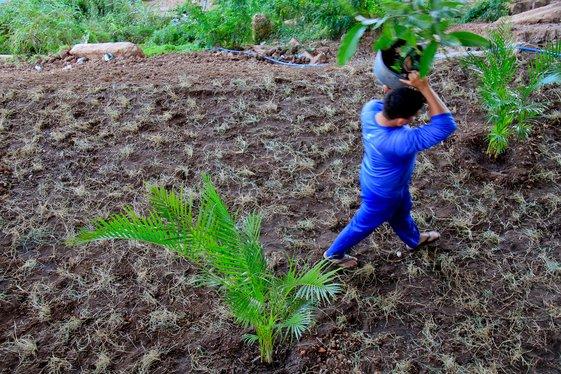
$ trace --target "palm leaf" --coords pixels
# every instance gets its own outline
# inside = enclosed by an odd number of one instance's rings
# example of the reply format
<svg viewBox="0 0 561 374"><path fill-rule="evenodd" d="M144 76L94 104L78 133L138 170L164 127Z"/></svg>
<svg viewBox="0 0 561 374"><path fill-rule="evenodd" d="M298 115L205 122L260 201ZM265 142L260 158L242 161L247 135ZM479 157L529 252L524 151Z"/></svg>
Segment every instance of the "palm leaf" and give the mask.
<svg viewBox="0 0 561 374"><path fill-rule="evenodd" d="M176 224L179 228L186 230L192 226L193 222L193 203L192 198L186 198L182 189L180 192L169 191L161 187L151 187L150 192L149 201L152 208L159 216L165 218L168 222Z"/></svg>
<svg viewBox="0 0 561 374"><path fill-rule="evenodd" d="M106 239L130 239L160 245L186 254L188 249L186 245L189 241L189 233L185 232L179 231L174 227L166 223L156 214L151 214L146 217L141 217L136 214L132 208L125 208L125 212L121 214L116 214L108 219L99 219L95 221L93 230L82 229L77 236L69 241L69 244L77 244Z"/></svg>
<svg viewBox="0 0 561 374"><path fill-rule="evenodd" d="M265 298L266 282L267 282L266 263L259 240L261 218L256 215L250 215L245 221L241 235L225 205L208 177L205 177L200 209L195 238L205 249L209 260L214 268L224 276L228 278L231 283L246 283L251 285L254 297L263 302Z"/></svg>
<svg viewBox="0 0 561 374"><path fill-rule="evenodd" d="M302 303L300 307L295 310L281 323L277 326L282 330L287 330L285 336L288 335L292 336L294 339L299 340L304 332L312 325L314 318L313 312L316 307L311 303Z"/></svg>
<svg viewBox="0 0 561 374"><path fill-rule="evenodd" d="M263 318L265 305L259 300L254 297L252 291L253 290L237 286L239 287L232 287L226 290L225 298L235 318L245 326L254 325L252 326L258 325Z"/></svg>
<svg viewBox="0 0 561 374"><path fill-rule="evenodd" d="M243 342L249 345L252 345L258 342L259 338L257 335L253 334L245 334L242 336Z"/></svg>
<svg viewBox="0 0 561 374"><path fill-rule="evenodd" d="M311 268L299 276L294 279L295 285L298 289L296 295L307 300L316 302L327 301L334 296L340 291L340 285L334 282L338 269L329 271L325 271L329 264L327 261L320 261Z"/></svg>

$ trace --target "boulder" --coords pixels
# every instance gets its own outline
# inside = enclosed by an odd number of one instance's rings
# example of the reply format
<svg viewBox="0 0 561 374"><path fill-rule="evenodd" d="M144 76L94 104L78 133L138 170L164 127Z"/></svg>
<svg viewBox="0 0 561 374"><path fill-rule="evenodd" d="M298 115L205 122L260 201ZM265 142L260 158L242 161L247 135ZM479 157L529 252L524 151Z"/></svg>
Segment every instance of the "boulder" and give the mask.
<svg viewBox="0 0 561 374"><path fill-rule="evenodd" d="M512 24L512 32L516 42L522 42L537 45L544 45L555 41L561 39L561 23L556 23L540 24ZM480 23L472 23L468 24L456 25L450 28L450 31L458 31L462 30L469 31L482 35L488 35L489 32L500 27L501 23L492 23L488 24Z"/></svg>
<svg viewBox="0 0 561 374"><path fill-rule="evenodd" d="M252 34L254 43L258 44L267 39L271 35L272 31L272 24L268 17L263 14L258 14L253 15L252 24Z"/></svg>
<svg viewBox="0 0 561 374"><path fill-rule="evenodd" d="M553 1L551 0L521 0L513 2L509 5L509 14L512 15L518 14L524 12L548 5Z"/></svg>
<svg viewBox="0 0 561 374"><path fill-rule="evenodd" d="M502 17L495 23L505 23L515 25L544 24L555 24L561 22L561 1L557 1L548 5L537 8L513 15L513 16Z"/></svg>
<svg viewBox="0 0 561 374"><path fill-rule="evenodd" d="M103 59L103 56L108 53L118 58L143 58L144 55L141 49L133 43L127 42L117 42L113 43L105 43L79 44L75 45L69 52L70 55L78 57L85 57L89 59Z"/></svg>

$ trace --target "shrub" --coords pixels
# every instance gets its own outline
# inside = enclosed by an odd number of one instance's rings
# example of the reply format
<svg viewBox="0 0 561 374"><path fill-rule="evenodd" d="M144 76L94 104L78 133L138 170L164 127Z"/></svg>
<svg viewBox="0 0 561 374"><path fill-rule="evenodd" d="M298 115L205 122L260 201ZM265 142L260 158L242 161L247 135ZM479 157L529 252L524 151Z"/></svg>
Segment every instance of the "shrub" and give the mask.
<svg viewBox="0 0 561 374"><path fill-rule="evenodd" d="M114 0L109 2L100 0L12 0L0 5L0 34L5 41L0 40L0 46L4 45L4 49L11 53L28 55L41 54L58 51L60 47L86 41L95 42L124 41L141 42L151 35L155 29L162 27L164 19L154 14L140 3L132 2L125 0Z"/></svg>
<svg viewBox="0 0 561 374"><path fill-rule="evenodd" d="M486 50L483 57L469 57L465 62L475 71L479 78L478 93L481 101L486 110L491 127L488 137L488 146L487 153L494 157L500 156L507 148L510 139L514 133L519 139L526 139L529 135L532 122L544 109L543 105L532 100L531 95L542 86L546 84L554 83L559 80L559 62L558 57L561 50L561 43L549 48L545 53L537 55L528 66L526 81L517 80L520 70L515 52L515 47L508 30L501 29L491 34L491 47Z"/></svg>
<svg viewBox="0 0 561 374"><path fill-rule="evenodd" d="M66 6L63 2L56 0L12 0L0 6L0 32L5 38L4 44L12 54L37 54L57 51L62 44L70 44L79 39L82 34L82 29L75 19L80 15L76 8Z"/></svg>
<svg viewBox="0 0 561 374"><path fill-rule="evenodd" d="M223 299L238 322L245 326L251 326L254 332L243 337L247 343L258 342L262 360L268 363L272 362L274 343L291 337L298 340L314 320L314 312L318 303L331 299L340 289L334 282L336 271L326 271L327 262L322 262L298 272L293 262L285 276L277 276L267 266L260 241L261 218L255 213L238 222L233 219L209 178L205 177L200 199L198 214L195 218L193 198L186 198L183 193L169 192L161 188L152 188L150 196L151 212L142 218L129 208L124 213L96 221L93 230L83 230L70 243L83 243L101 239L131 239L160 245L187 257L200 265L205 272L204 283L218 288Z"/></svg>
<svg viewBox="0 0 561 374"><path fill-rule="evenodd" d="M507 16L509 12L508 6L510 2L509 0L479 0L469 8L465 14L462 18L462 22L473 22L477 21L484 22L493 22L504 16Z"/></svg>
<svg viewBox="0 0 561 374"><path fill-rule="evenodd" d="M155 33L151 39L152 43L164 40L166 44L178 39L184 42L194 42L202 46L209 47L218 46L235 48L253 42L251 24L253 15L260 13L268 17L273 26L272 38L287 40L294 36L303 41L340 37L354 21L355 8L370 14L379 14L381 2L386 0L271 0L264 1L250 0L218 0L210 10L204 12L199 6L187 3L177 9L178 23L167 26L165 31Z"/></svg>
<svg viewBox="0 0 561 374"><path fill-rule="evenodd" d="M408 2L396 1L384 2L384 17L372 18L361 15L357 16L358 23L349 30L342 40L338 55L338 62L342 65L348 62L356 51L359 42L366 29L382 29L373 46L376 51L384 51L393 48L397 42L401 44L399 48L400 60L397 65L401 67L406 57L413 56L419 62L414 70L419 70L420 76L426 76L430 70L438 48L442 46L483 46L488 44L487 40L481 36L465 31L447 32L447 30L464 7L464 0L444 1L421 0Z"/></svg>

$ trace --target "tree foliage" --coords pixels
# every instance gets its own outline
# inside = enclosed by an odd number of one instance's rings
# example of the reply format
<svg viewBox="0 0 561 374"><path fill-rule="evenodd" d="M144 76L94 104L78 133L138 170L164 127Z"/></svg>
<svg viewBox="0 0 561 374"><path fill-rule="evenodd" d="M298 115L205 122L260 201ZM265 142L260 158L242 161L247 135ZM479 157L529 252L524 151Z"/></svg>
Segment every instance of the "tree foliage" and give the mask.
<svg viewBox="0 0 561 374"><path fill-rule="evenodd" d="M388 0L383 3L383 16L378 18L371 18L360 15L356 17L360 24L351 28L344 37L341 43L338 54L338 63L342 65L347 63L354 54L356 50L361 37L367 29L375 30L380 29L379 35L375 41L373 46L376 51L386 50L402 40L405 44L399 49L402 57L408 56L413 52L420 56L420 64L418 68L422 76L428 74L433 63L437 49L441 46L484 46L488 44L488 40L480 35L465 31L447 32L448 29L458 17L465 5L465 1L457 0L429 0L399 1Z"/></svg>

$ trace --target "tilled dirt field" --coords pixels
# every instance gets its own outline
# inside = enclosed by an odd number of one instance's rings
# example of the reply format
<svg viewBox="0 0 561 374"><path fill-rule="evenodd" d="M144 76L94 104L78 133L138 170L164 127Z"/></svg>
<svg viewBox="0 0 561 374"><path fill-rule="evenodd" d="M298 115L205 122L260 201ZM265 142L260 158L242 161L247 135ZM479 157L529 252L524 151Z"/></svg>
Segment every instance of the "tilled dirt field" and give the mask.
<svg viewBox="0 0 561 374"><path fill-rule="evenodd" d="M340 275L345 290L332 305L321 308L316 326L299 341L278 346L273 366L259 364L257 347L242 344L243 329L237 326L213 290L193 285L194 268L186 261L158 248L124 242L106 242L68 248L63 241L96 217L106 215L130 204L141 212L145 207L146 182L171 187L194 186L207 170L233 209L243 214L256 209L264 215L264 240L270 264L283 271L287 254L307 263L316 261L358 207L358 172L361 155L359 112L365 101L381 95L364 60L345 68L292 69L201 53L125 63L87 64L67 71L47 67L41 74L27 67L0 68L0 325L1 371L6 373L67 372L331 372L527 372L560 373L561 361L561 196L559 188L561 166L560 93L557 87L540 94L550 107L526 144L515 143L497 162L484 156L486 127L475 97L474 81L463 68L452 63L439 66L432 80L456 115L460 128L451 140L419 157L414 185L415 215L421 228L439 229L444 235L438 247L412 256L396 257L402 245L385 226L357 248L361 269Z"/></svg>

